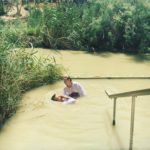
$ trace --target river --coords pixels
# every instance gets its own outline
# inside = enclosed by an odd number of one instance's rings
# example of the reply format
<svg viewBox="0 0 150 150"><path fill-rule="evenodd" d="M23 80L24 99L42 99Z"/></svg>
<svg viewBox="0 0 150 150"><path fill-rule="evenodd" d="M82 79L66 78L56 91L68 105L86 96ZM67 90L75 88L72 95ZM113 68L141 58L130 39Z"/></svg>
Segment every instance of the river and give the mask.
<svg viewBox="0 0 150 150"><path fill-rule="evenodd" d="M113 101L106 96L105 90L110 89L120 92L145 88L149 88L150 84L150 80L146 79L136 80L127 79L123 80L99 79L81 79L83 80L75 79L79 82L86 88L87 96L78 99L75 104L70 105L49 101L53 93L61 93L64 86L63 82L60 81L52 85L43 86L32 90L24 94L17 113L5 124L0 134L0 150L62 150L62 149L69 150L126 150L129 146L131 98L120 98L117 102L117 107L116 126L112 126L112 119ZM122 54L103 53L98 55L85 53L80 51L62 51L58 52L38 49L37 56L46 57L55 57L57 63L61 64L66 68L65 73L72 76L82 77L97 76L150 76L150 72L149 68L150 62L145 60L145 61L138 60L136 57ZM150 96L143 96L137 98L136 102L133 147L136 150L146 150L150 149L150 105Z"/></svg>

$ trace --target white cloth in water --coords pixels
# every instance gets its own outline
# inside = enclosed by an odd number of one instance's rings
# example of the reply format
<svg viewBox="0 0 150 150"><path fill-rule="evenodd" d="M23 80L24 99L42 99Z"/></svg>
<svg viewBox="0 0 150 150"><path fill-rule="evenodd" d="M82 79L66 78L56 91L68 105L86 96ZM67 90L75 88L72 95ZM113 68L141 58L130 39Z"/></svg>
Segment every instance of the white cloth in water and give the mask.
<svg viewBox="0 0 150 150"><path fill-rule="evenodd" d="M75 103L76 99L69 97L70 98L66 98L63 103L66 104L71 104Z"/></svg>

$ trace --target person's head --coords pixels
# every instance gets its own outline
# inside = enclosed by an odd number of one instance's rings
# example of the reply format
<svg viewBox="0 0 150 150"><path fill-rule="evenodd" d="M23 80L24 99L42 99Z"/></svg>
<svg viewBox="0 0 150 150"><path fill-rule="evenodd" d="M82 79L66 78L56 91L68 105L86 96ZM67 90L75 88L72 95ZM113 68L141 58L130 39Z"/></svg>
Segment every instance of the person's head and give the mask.
<svg viewBox="0 0 150 150"><path fill-rule="evenodd" d="M56 101L57 101L56 96L56 94L54 94L51 98L51 100Z"/></svg>
<svg viewBox="0 0 150 150"><path fill-rule="evenodd" d="M51 98L51 100L56 101L62 102L63 100L61 96L56 96L56 94L54 94Z"/></svg>
<svg viewBox="0 0 150 150"><path fill-rule="evenodd" d="M64 82L65 85L70 88L72 85L72 79L68 76L69 77L65 77L63 78Z"/></svg>

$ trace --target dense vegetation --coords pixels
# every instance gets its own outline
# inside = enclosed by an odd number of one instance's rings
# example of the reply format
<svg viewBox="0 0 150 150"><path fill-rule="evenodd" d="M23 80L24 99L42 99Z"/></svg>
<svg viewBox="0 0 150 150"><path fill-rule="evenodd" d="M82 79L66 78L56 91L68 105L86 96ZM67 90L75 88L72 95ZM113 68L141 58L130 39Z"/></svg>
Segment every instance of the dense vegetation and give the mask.
<svg viewBox="0 0 150 150"><path fill-rule="evenodd" d="M0 15L3 15L4 13L4 9L3 2L4 1L0 0Z"/></svg>
<svg viewBox="0 0 150 150"><path fill-rule="evenodd" d="M33 5L28 4L26 7L29 11L29 15L26 22L20 22L19 24L13 25L14 31L10 37L13 42L19 39L28 46L32 43L36 47L43 47L57 49L80 49L90 51L115 51L124 52L141 53L150 52L150 5L149 0L88 0L70 2L68 1L60 3L56 5L51 6L50 3L45 2L43 8L36 4L34 8Z"/></svg>
<svg viewBox="0 0 150 150"><path fill-rule="evenodd" d="M54 59L53 58L49 59L45 59L37 58L34 54L36 53L35 50L28 52L23 48L24 44L27 44L22 42L21 29L17 28L18 21L13 21L7 22L7 23L1 20L0 21L0 40L1 38L0 45L0 125L2 125L7 118L8 118L15 112L19 102L21 98L22 93L34 87L49 83L52 83L60 78L61 72L61 68L57 65L56 64ZM15 49L17 48L15 47L21 47L19 48Z"/></svg>
<svg viewBox="0 0 150 150"><path fill-rule="evenodd" d="M96 1L88 2L83 4L69 3L62 3L54 7L50 7L46 3L43 10L37 7L34 9L30 10L30 14L28 18L28 31L27 35L32 37L33 42L35 46L37 46L60 49L80 49L102 51L106 50L108 51L112 51L131 52L135 53L144 52L150 52L150 3L146 0L140 1L142 0L102 0L100 1Z"/></svg>

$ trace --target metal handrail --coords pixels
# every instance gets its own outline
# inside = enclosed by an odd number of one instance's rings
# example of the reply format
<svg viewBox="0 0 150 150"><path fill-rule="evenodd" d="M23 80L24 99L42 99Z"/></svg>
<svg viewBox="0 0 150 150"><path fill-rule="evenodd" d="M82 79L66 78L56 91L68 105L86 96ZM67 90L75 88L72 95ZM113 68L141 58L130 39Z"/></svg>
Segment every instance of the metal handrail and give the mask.
<svg viewBox="0 0 150 150"><path fill-rule="evenodd" d="M150 76L135 76L137 77L133 76L71 76L72 79L118 79L116 80L120 79L120 80L124 79L122 80L127 79L133 79L131 80L136 79L134 80L139 79L143 79L141 80L145 79L148 80L146 79L150 79ZM60 76L60 79L63 79L64 77L65 76Z"/></svg>
<svg viewBox="0 0 150 150"><path fill-rule="evenodd" d="M135 105L135 100L137 96L139 96L150 95L150 88L146 89L131 91L119 93L110 93L109 91L105 91L105 92L109 98L113 98L114 100L113 116L113 120L112 124L115 125L116 123L115 119L116 117L116 102L117 98L124 97L130 97L130 96L132 97L131 112L131 116L130 131L130 137L129 150L132 150L133 144L133 139L134 125L134 121Z"/></svg>
<svg viewBox="0 0 150 150"><path fill-rule="evenodd" d="M113 93L109 93L109 91L105 91L109 98L115 98L124 97L137 96L150 95L150 88L146 89L131 91L126 92L111 94Z"/></svg>

